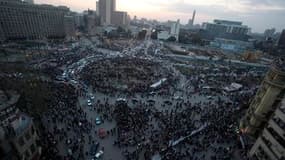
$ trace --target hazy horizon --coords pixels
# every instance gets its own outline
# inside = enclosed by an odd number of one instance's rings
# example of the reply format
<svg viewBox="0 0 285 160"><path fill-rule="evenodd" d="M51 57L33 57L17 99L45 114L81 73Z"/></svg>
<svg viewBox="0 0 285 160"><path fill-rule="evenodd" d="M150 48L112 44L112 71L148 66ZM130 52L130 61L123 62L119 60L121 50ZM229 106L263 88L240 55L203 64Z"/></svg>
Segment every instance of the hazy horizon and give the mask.
<svg viewBox="0 0 285 160"><path fill-rule="evenodd" d="M197 10L195 24L200 24L203 22L210 22L214 19L223 19L237 21L242 21L244 25L247 25L252 28L252 32L256 32L263 33L265 29L272 28L276 28L278 32L285 28L285 1L281 0L207 0L154 0L156 1L148 0L117 0L117 10L127 11L132 18L136 15L139 18L156 19L160 21L174 20L181 19L181 24L186 24L192 16L193 10ZM96 0L84 0L84 4L81 0L35 0L35 3L40 4L67 5L72 11L81 12L88 9L96 10Z"/></svg>

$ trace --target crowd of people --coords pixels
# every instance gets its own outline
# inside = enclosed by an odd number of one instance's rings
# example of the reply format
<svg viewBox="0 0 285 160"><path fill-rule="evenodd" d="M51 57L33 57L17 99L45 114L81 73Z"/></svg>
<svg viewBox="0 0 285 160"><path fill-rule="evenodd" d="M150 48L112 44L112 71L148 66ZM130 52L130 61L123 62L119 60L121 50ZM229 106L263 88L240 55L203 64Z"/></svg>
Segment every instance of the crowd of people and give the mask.
<svg viewBox="0 0 285 160"><path fill-rule="evenodd" d="M118 91L125 92L131 94L134 92L144 92L148 91L150 86L154 83L163 78L167 78L170 83L174 79L172 74L165 68L161 67L159 63L156 63L151 61L135 58L128 58L115 58L105 59L101 61L97 61L90 65L84 68L82 75L82 80L87 82L95 89L101 92L106 93L114 92Z"/></svg>
<svg viewBox="0 0 285 160"><path fill-rule="evenodd" d="M59 54L55 57L51 57L48 61L43 61L41 70L52 77L46 81L53 92L49 104L49 108L40 118L40 145L43 149L42 159L60 159L65 160L94 158L89 148L100 142L98 150L102 150L106 160L117 159L105 154L112 154L112 150L106 150L102 138L111 140L112 147L120 150L122 157L127 160L144 159L151 159L155 154L166 160L186 160L190 159L197 160L203 159L218 160L232 159L237 156L241 159L247 159L245 151L240 149L240 144L238 128L240 119L244 112L243 106L247 106L257 89L266 71L262 68L239 66L225 62L194 61L186 62L182 61L184 69L177 67L177 62L162 56L163 60L167 60L168 66L151 60L145 59L126 57L107 58L93 61L84 66L82 70L70 69L78 78L66 75L69 79L62 81L54 80L68 66L75 63L87 55L81 54ZM114 125L103 130L107 134L100 135L99 130L104 128L96 124L95 117L100 119L100 123ZM224 90L225 86L229 86L233 83L241 84L242 88L231 92ZM150 86L163 78L167 78L166 82L159 87L150 89ZM90 88L95 100L90 100L89 89ZM156 47L150 47L148 52L154 51ZM75 81L76 85L71 84L71 80ZM78 48L75 52L83 52ZM118 101L121 96L125 99ZM193 135L193 131L200 131ZM85 50L86 54L92 51ZM58 65L51 66L52 62ZM205 126L202 130L198 129Z"/></svg>

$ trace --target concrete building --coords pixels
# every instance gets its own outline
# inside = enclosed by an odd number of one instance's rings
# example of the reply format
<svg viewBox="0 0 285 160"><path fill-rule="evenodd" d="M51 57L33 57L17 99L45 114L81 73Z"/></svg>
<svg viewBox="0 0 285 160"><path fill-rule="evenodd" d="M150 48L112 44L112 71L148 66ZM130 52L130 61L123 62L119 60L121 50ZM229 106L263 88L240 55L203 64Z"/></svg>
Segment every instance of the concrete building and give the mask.
<svg viewBox="0 0 285 160"><path fill-rule="evenodd" d="M285 49L285 29L284 29L281 34L278 42L278 47L281 47L279 48Z"/></svg>
<svg viewBox="0 0 285 160"><path fill-rule="evenodd" d="M129 26L130 20L129 16L128 16L127 12L120 11L116 11L116 0L98 0L100 1L96 2L96 12L97 12L101 19L101 24L105 26L109 25L113 25L118 26L125 27Z"/></svg>
<svg viewBox="0 0 285 160"><path fill-rule="evenodd" d="M247 35L250 30L250 28L248 26L244 25L242 25L242 22L233 21L221 20L214 20L214 22L212 23L203 23L203 24L202 28L211 32L219 34L226 33L234 34Z"/></svg>
<svg viewBox="0 0 285 160"><path fill-rule="evenodd" d="M174 22L168 21L167 24L168 22L171 27L170 30L163 30L158 32L158 39L161 40L167 40L171 37L175 37L176 41L180 40L179 39L180 27L180 21L179 19L175 22L176 21L172 21Z"/></svg>
<svg viewBox="0 0 285 160"><path fill-rule="evenodd" d="M112 13L112 24L116 26L119 26L124 27L128 26L130 21L129 21L127 12L115 11Z"/></svg>
<svg viewBox="0 0 285 160"><path fill-rule="evenodd" d="M100 24L100 19L98 15L97 16L96 11L92 10L86 10L88 11L84 11L84 23L85 32L90 35L95 35L96 33L96 29Z"/></svg>
<svg viewBox="0 0 285 160"><path fill-rule="evenodd" d="M38 136L36 132L35 128L33 124L32 118L21 112L16 108L16 104L20 96L13 92L6 92L0 91L0 116L1 120L0 129L0 159L3 160L24 159L26 160L39 159L40 154L40 150L37 144Z"/></svg>
<svg viewBox="0 0 285 160"><path fill-rule="evenodd" d="M95 7L99 9L98 13L101 18L101 23L104 25L110 25L112 20L112 15L116 8L116 1L114 0L99 0L99 3L96 4L99 4L99 7Z"/></svg>
<svg viewBox="0 0 285 160"><path fill-rule="evenodd" d="M255 97L252 101L248 110L244 118L242 119L240 128L242 132L253 136L256 137L258 136L272 115L272 113L276 110L277 106L285 95L285 60L281 58L277 60L276 60L266 75Z"/></svg>
<svg viewBox="0 0 285 160"><path fill-rule="evenodd" d="M75 37L76 35L75 24L75 20L74 16L65 15L64 18L64 23L66 38L70 39Z"/></svg>
<svg viewBox="0 0 285 160"><path fill-rule="evenodd" d="M263 131L259 136L249 153L250 157L255 158L259 160L281 160L285 159L285 97L284 97L281 103L275 104L278 105L271 108L277 108L274 113L272 117L271 117Z"/></svg>
<svg viewBox="0 0 285 160"><path fill-rule="evenodd" d="M85 26L84 18L84 14L80 13L76 13L74 16L75 23L74 21L75 25L75 27L78 28L84 28Z"/></svg>
<svg viewBox="0 0 285 160"><path fill-rule="evenodd" d="M37 5L24 2L20 0L0 0L0 25L3 31L5 40L26 39L31 39L54 38L61 38L65 37L64 18L65 14L70 10L66 7L56 7L49 5Z"/></svg>
<svg viewBox="0 0 285 160"><path fill-rule="evenodd" d="M271 29L267 29L264 31L264 35L265 39L270 38L272 38L273 37L276 30L277 29L273 28Z"/></svg>
<svg viewBox="0 0 285 160"><path fill-rule="evenodd" d="M180 21L178 18L177 22L175 22L172 24L170 33L171 35L172 36L176 38L176 41L180 40L179 39L180 25Z"/></svg>

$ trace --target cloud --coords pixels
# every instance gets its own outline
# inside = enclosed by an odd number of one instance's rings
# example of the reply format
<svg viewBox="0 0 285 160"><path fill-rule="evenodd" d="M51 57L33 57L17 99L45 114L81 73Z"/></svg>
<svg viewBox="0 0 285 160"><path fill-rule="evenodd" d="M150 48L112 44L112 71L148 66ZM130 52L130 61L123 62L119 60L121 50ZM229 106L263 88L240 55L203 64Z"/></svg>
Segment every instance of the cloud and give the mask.
<svg viewBox="0 0 285 160"><path fill-rule="evenodd" d="M201 23L207 21L211 21L214 19L222 19L242 21L247 25L249 25L255 31L263 32L264 29L276 26L277 29L280 30L284 28L285 24L285 0L117 0L117 10L123 10L128 11L132 16L136 15L140 17L144 17L152 19L165 20L171 19L169 20L181 19L183 23L187 22L190 17L191 19L193 10L197 9L196 23ZM80 12L89 8L91 9L95 9L95 0L34 0L38 3L45 3L57 5L65 5L71 8L71 10Z"/></svg>

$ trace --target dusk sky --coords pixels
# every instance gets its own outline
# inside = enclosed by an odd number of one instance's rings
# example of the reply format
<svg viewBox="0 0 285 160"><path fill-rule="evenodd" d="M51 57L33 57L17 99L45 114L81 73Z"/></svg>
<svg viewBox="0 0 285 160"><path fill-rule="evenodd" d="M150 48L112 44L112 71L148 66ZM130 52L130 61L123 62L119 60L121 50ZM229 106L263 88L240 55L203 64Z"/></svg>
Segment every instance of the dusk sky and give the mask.
<svg viewBox="0 0 285 160"><path fill-rule="evenodd" d="M195 23L200 23L210 21L214 19L222 19L242 21L246 25L252 28L252 32L263 32L265 29L275 27L279 31L285 28L285 0L117 0L117 10L127 11L132 17L136 15L140 18L144 17L150 19L156 19L161 21L181 19L182 23L188 22L188 19L192 17L192 13L195 8L197 12ZM66 5L73 11L81 12L81 11L89 9L96 9L95 0L35 0L36 3L43 3L57 5Z"/></svg>

